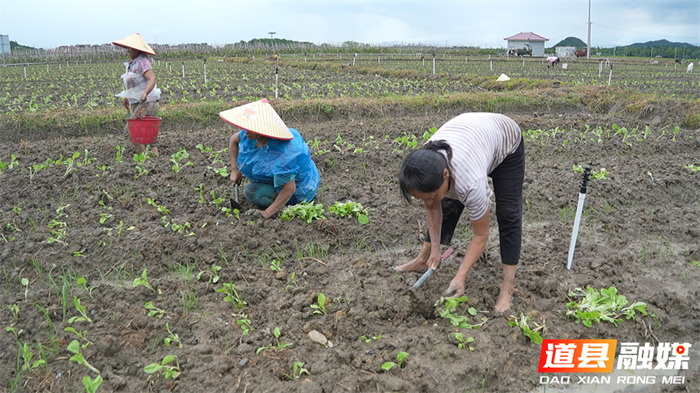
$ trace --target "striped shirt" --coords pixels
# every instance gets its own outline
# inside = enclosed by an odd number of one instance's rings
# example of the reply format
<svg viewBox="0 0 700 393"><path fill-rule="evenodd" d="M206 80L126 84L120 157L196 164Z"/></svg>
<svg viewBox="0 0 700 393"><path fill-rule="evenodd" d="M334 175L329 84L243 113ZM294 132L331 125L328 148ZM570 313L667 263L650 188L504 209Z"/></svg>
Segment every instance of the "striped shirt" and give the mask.
<svg viewBox="0 0 700 393"><path fill-rule="evenodd" d="M434 141L445 140L450 146L452 150L452 158L450 166L450 174L455 184L448 189L447 198L456 199L464 204L471 220L479 220L488 211L490 198L492 193L488 183L488 175L510 154L516 151L522 139L522 131L516 122L504 115L493 113L465 113L452 119L439 128L430 139Z"/></svg>

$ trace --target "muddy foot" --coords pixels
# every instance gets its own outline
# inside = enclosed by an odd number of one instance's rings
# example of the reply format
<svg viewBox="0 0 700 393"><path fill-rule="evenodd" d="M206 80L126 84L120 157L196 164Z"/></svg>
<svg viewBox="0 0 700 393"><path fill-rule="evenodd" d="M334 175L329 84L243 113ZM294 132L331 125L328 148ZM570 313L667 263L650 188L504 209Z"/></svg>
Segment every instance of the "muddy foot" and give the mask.
<svg viewBox="0 0 700 393"><path fill-rule="evenodd" d="M512 288L501 288L497 302L494 308L494 313L497 314L503 315L504 312L510 308L511 304L512 295L514 294L515 290Z"/></svg>
<svg viewBox="0 0 700 393"><path fill-rule="evenodd" d="M426 261L420 261L414 260L405 264L393 267L396 272L416 272L420 273L425 272L428 268Z"/></svg>

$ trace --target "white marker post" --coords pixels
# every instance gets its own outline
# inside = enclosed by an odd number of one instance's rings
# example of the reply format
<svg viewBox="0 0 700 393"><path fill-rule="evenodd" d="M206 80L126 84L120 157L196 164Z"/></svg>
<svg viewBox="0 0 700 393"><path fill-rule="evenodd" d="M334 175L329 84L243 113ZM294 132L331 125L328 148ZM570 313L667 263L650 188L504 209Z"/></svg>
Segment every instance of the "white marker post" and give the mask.
<svg viewBox="0 0 700 393"><path fill-rule="evenodd" d="M576 245L577 237L579 230L581 218L585 200L587 189L587 183L589 179L591 168L587 166L584 170L582 183L581 184L580 191L577 208L571 240L568 256L567 267L570 270L572 266L573 258L574 253Z"/></svg>

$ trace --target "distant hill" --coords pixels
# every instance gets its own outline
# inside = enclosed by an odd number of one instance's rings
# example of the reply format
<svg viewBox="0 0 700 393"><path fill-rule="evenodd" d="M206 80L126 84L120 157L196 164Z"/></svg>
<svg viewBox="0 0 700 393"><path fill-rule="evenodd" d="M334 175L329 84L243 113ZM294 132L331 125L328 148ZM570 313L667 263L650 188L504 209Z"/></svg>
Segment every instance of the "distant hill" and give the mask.
<svg viewBox="0 0 700 393"><path fill-rule="evenodd" d="M637 43L626 46L626 47L633 48L668 47L694 48L696 47L692 44L686 43L671 42L667 40L663 39L661 40L651 41L644 43Z"/></svg>
<svg viewBox="0 0 700 393"><path fill-rule="evenodd" d="M553 47L568 46L576 47L577 48L586 47L587 45L585 42L578 38L574 37L568 37L563 40L553 46Z"/></svg>
<svg viewBox="0 0 700 393"><path fill-rule="evenodd" d="M10 40L10 50L16 50L31 49L35 49L35 48L18 44L16 41L14 41Z"/></svg>
<svg viewBox="0 0 700 393"><path fill-rule="evenodd" d="M608 56L612 55L632 57L654 57L671 58L694 59L700 58L700 47L687 43L672 42L664 39L660 40L641 43L635 43L630 45L612 48L601 48L595 49L603 56Z"/></svg>

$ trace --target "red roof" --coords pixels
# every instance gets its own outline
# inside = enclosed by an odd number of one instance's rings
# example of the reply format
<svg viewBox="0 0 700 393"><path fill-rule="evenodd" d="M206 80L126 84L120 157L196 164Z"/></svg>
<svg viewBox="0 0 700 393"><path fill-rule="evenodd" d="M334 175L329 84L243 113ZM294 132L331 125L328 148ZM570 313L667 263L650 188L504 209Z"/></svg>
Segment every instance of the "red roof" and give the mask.
<svg viewBox="0 0 700 393"><path fill-rule="evenodd" d="M543 37L538 35L531 32L522 32L513 36L504 38L504 40L515 41L548 41L549 39Z"/></svg>

